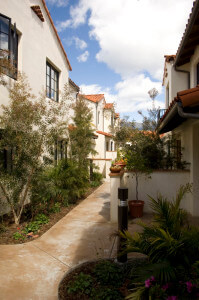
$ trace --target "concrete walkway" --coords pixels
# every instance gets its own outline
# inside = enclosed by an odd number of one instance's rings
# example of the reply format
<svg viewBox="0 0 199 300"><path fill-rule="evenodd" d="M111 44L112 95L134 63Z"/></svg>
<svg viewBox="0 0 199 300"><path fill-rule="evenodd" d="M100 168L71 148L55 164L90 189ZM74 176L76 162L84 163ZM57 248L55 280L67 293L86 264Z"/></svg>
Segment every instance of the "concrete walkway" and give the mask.
<svg viewBox="0 0 199 300"><path fill-rule="evenodd" d="M0 300L28 300L37 299L46 300L57 299L58 284L65 273L72 267L85 261L92 259L107 257L115 255L115 246L112 254L111 251L113 245L114 239L110 240L110 234L117 230L117 225L109 223L110 195L110 183L107 181L63 218L41 237L34 241L23 244L15 245L0 245ZM138 226L134 224L129 226L134 230L139 230Z"/></svg>

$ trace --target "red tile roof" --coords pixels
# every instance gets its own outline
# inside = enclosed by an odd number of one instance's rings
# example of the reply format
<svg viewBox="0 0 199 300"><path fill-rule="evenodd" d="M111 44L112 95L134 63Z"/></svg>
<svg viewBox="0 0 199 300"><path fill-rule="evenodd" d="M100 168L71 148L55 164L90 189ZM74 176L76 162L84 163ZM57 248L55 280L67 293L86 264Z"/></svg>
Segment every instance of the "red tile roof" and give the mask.
<svg viewBox="0 0 199 300"><path fill-rule="evenodd" d="M72 71L72 68L69 61L66 53L64 49L61 41L58 34L53 22L53 21L50 14L45 2L45 0L41 0L44 8L47 14L49 19L54 31L58 41L65 57L68 65L69 66L69 70Z"/></svg>
<svg viewBox="0 0 199 300"><path fill-rule="evenodd" d="M114 107L113 104L114 103L106 103L104 107L104 109L112 109Z"/></svg>
<svg viewBox="0 0 199 300"><path fill-rule="evenodd" d="M199 35L198 34L198 19L199 5L199 1L197 0L196 0L193 2L193 6L186 25L185 30L178 48L176 55L176 64L181 63L178 65L181 65L185 63L189 61L187 61L185 62L185 58L182 59L180 63L181 56L183 56L183 52L185 53L190 50L190 46L189 43L192 43L192 38L189 37L192 32L194 25L196 25L197 29L193 29L197 31L195 31L195 36ZM195 47L198 43L198 40L194 41L196 42ZM192 48L192 53L190 56L195 52L194 51ZM187 50L186 48L187 45ZM187 60L187 55L186 58Z"/></svg>
<svg viewBox="0 0 199 300"><path fill-rule="evenodd" d="M44 18L40 7L39 5L33 5L35 6L31 6L31 8L42 22L44 22Z"/></svg>
<svg viewBox="0 0 199 300"><path fill-rule="evenodd" d="M80 89L78 85L76 85L69 77L69 83L79 91Z"/></svg>
<svg viewBox="0 0 199 300"><path fill-rule="evenodd" d="M84 98L95 103L96 103L102 100L103 98L104 100L104 94L94 94L92 95L82 95Z"/></svg>
<svg viewBox="0 0 199 300"><path fill-rule="evenodd" d="M112 134L101 131L97 131L95 132L109 137L112 137Z"/></svg>
<svg viewBox="0 0 199 300"><path fill-rule="evenodd" d="M161 119L160 118L160 123L163 121L173 107L176 103L177 102L181 102L183 107L191 107L198 106L199 104L199 84L197 87L186 90L181 91L177 93L177 98L176 96L170 104L168 108L165 112Z"/></svg>
<svg viewBox="0 0 199 300"><path fill-rule="evenodd" d="M119 113L115 113L115 119L120 117L120 114Z"/></svg>

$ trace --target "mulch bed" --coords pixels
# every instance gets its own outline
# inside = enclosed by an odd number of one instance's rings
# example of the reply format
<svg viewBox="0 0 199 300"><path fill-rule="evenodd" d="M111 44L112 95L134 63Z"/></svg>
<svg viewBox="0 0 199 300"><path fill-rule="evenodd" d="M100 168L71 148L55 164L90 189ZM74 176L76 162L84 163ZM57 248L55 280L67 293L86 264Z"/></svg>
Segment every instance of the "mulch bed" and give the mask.
<svg viewBox="0 0 199 300"><path fill-rule="evenodd" d="M19 232L27 225L28 221L27 221L23 222L23 218L20 224L21 225L16 225L13 220L13 218L9 216L5 216L3 219L3 224L5 228L6 231L2 232L0 232L0 244L20 244L28 242L37 238L41 236L47 231L55 224L66 215L75 207L82 201L97 189L99 187L94 187L96 188L90 188L89 190L83 198L79 200L74 204L69 205L71 206L65 207L61 207L60 212L55 213L51 213L48 217L49 217L49 221L47 224L43 224L35 235L31 236L26 236L24 240L16 240L13 238L13 234L17 232ZM30 220L29 220L30 223L32 221Z"/></svg>
<svg viewBox="0 0 199 300"><path fill-rule="evenodd" d="M95 266L100 262L98 261L92 261L90 262L86 262L75 268L71 271L65 275L65 276L60 283L58 291L58 299L61 300L91 300L90 296L81 293L79 294L75 293L75 294L68 293L68 285L75 280L75 277L81 273L82 271L82 273L90 275L95 279L94 270ZM126 299L125 298L129 293L128 287L130 283L130 281L127 277L122 284L118 289L120 291L122 299ZM94 280L94 284L93 288L96 290L101 290L107 288L107 287L108 286L104 287L96 280ZM108 287L108 288L112 288L114 287L109 286ZM94 300L93 297L92 300Z"/></svg>

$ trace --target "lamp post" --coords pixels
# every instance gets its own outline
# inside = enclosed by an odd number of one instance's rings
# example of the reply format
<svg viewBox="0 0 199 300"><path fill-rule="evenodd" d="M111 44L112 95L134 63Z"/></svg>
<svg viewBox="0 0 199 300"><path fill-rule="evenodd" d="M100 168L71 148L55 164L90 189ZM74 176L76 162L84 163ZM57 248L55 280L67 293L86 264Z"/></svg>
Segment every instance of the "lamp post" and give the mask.
<svg viewBox="0 0 199 300"><path fill-rule="evenodd" d="M118 197L119 201L118 206L118 231L124 232L124 231L128 230L128 205L127 201L128 197L128 189L126 188L118 188ZM125 246L124 244L126 239L124 238L119 235L118 239L117 256L117 261L121 263L123 263L127 262L127 253L120 255L122 254L119 254L125 250Z"/></svg>

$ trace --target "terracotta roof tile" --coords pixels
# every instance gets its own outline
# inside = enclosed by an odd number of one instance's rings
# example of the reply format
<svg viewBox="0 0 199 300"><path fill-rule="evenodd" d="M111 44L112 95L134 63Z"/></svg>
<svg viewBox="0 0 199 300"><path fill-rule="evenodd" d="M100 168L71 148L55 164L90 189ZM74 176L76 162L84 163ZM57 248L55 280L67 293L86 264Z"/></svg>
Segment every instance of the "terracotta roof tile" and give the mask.
<svg viewBox="0 0 199 300"><path fill-rule="evenodd" d="M191 107L198 106L199 104L199 84L197 87L186 90L181 91L177 93L177 98L176 96L170 104L168 108L165 112L163 116L161 117L160 122L161 123L165 118L176 103L177 102L181 102L183 107Z"/></svg>
<svg viewBox="0 0 199 300"><path fill-rule="evenodd" d="M68 65L69 66L69 70L72 71L72 68L69 61L66 53L64 49L61 41L58 34L53 22L53 21L50 14L45 2L45 0L41 0L43 4L43 6L47 14L49 19L54 31L59 43L65 57Z"/></svg>
<svg viewBox="0 0 199 300"><path fill-rule="evenodd" d="M69 83L79 91L80 89L78 85L76 85L69 77Z"/></svg>
<svg viewBox="0 0 199 300"><path fill-rule="evenodd" d="M112 137L112 134L101 131L97 131L95 132L109 137Z"/></svg>
<svg viewBox="0 0 199 300"><path fill-rule="evenodd" d="M104 107L104 109L112 109L114 107L113 104L114 103L106 103Z"/></svg>
<svg viewBox="0 0 199 300"><path fill-rule="evenodd" d="M176 57L176 63L177 63L179 59L180 53L183 49L185 45L186 39L186 38L189 34L191 26L192 26L192 22L194 19L196 15L197 13L198 15L198 8L199 2L198 0L194 0L196 1L193 1L193 4L191 12L189 15L189 17L181 40L179 46L177 50Z"/></svg>
<svg viewBox="0 0 199 300"><path fill-rule="evenodd" d="M84 98L95 103L96 103L102 100L103 98L104 100L104 94L93 94L91 95L82 95Z"/></svg>

